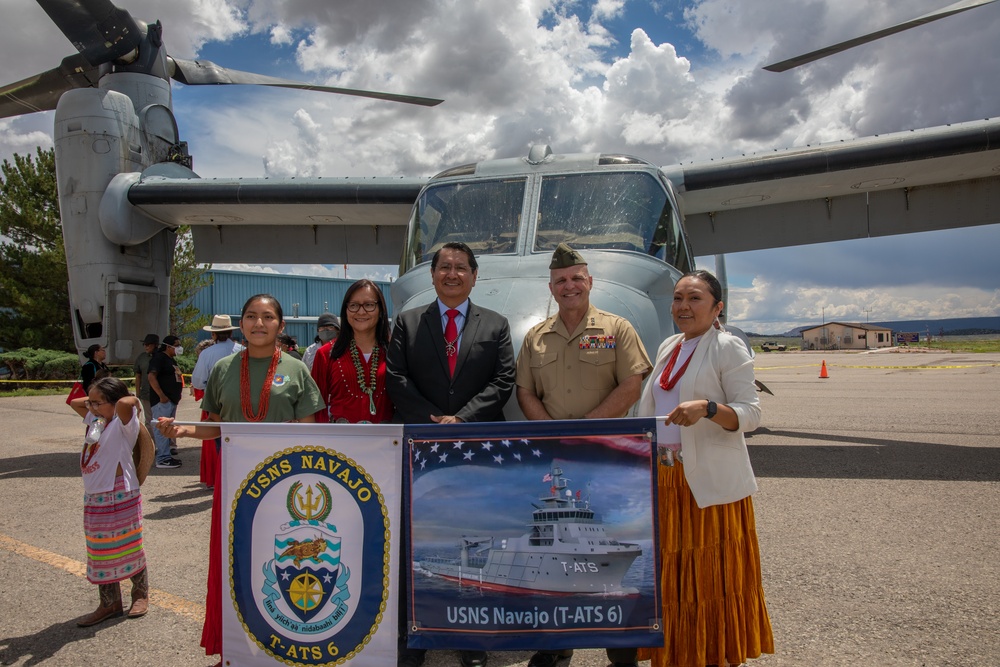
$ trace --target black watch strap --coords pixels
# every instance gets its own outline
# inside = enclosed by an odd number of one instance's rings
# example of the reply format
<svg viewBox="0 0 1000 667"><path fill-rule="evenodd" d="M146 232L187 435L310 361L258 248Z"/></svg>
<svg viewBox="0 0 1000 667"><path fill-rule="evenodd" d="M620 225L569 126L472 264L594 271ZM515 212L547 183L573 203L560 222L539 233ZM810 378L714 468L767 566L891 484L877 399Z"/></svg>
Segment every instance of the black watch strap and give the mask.
<svg viewBox="0 0 1000 667"><path fill-rule="evenodd" d="M718 407L716 402L709 400L707 404L707 413L706 417L709 419L713 419L716 416Z"/></svg>

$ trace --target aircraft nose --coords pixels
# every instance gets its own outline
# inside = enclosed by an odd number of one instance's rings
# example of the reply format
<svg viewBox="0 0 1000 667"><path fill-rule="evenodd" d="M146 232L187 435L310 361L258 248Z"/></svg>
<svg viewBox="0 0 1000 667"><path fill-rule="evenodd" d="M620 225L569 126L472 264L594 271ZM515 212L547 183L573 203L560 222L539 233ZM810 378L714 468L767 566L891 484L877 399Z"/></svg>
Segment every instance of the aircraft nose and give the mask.
<svg viewBox="0 0 1000 667"><path fill-rule="evenodd" d="M471 297L476 304L503 314L508 318L515 355L519 350L524 336L530 328L557 311L557 306L552 299L549 291L547 278L525 277L510 277L502 279L480 280Z"/></svg>

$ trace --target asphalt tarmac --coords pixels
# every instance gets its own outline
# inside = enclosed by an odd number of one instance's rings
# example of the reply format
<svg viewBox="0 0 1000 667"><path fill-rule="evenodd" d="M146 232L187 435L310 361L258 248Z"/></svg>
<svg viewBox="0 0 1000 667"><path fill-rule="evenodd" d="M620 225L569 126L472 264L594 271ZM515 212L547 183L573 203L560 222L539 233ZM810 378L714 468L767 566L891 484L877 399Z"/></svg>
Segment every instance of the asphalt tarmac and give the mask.
<svg viewBox="0 0 1000 667"><path fill-rule="evenodd" d="M747 440L760 488L754 499L763 565L764 586L775 635L776 653L748 663L759 667L867 665L1000 665L1000 354L793 352L758 355L757 375L776 395L762 395L763 426ZM67 665L71 666L214 665L198 648L204 605L210 494L198 481L200 441L181 441L179 470L152 470L143 488L152 608L144 619L115 620L87 629L76 628L75 619L97 607L97 588L85 580L81 482L78 468L80 419L57 397L0 397L0 665ZM603 650L578 650L570 667L604 667ZM492 653L489 664L495 667L525 664L530 653ZM458 665L455 652L430 652L427 667ZM186 396L180 405L180 419L197 419L195 401ZM829 378L819 379L820 363L826 360Z"/></svg>

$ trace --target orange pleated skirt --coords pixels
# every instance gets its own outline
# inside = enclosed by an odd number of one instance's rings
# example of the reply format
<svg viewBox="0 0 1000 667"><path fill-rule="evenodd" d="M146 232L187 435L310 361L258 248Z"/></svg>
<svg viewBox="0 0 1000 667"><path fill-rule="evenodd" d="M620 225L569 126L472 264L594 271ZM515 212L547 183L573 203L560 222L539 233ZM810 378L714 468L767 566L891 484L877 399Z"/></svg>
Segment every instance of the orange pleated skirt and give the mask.
<svg viewBox="0 0 1000 667"><path fill-rule="evenodd" d="M660 466L658 477L658 510L663 607L664 647L639 649L639 660L651 660L652 667L693 667L739 665L748 659L774 652L772 631L763 591L758 543L751 497L729 504L698 508L683 473L683 465L678 462L672 467Z"/></svg>

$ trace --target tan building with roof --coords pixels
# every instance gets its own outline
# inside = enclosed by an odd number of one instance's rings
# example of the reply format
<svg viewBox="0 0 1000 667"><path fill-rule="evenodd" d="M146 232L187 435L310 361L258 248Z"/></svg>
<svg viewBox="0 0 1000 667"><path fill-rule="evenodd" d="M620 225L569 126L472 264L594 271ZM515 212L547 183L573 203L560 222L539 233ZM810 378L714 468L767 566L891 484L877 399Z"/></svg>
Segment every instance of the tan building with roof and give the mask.
<svg viewBox="0 0 1000 667"><path fill-rule="evenodd" d="M832 321L821 325L801 330L802 350L845 349L850 350L854 349L861 350L889 347L893 346L892 329L876 325L856 323L847 323Z"/></svg>

